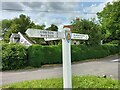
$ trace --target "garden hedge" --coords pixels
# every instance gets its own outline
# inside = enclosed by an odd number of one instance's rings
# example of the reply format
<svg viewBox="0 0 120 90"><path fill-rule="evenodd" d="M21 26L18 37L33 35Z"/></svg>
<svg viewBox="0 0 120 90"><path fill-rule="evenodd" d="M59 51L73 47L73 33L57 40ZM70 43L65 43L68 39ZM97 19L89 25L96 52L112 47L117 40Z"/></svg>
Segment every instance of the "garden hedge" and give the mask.
<svg viewBox="0 0 120 90"><path fill-rule="evenodd" d="M3 45L2 43L2 70L10 70L23 68L28 65L26 64L28 63L27 60L27 51L26 47L23 46L19 44L8 44L4 43Z"/></svg>
<svg viewBox="0 0 120 90"><path fill-rule="evenodd" d="M47 46L33 45L27 48L26 47L19 44L10 44L2 43L2 54L1 52L2 56L1 58L1 54L0 57L1 59L2 57L2 70L10 70L19 69L23 68L27 66L40 67L41 65L48 64L61 64L62 62L62 47L61 45L51 46ZM119 50L117 45L104 45L92 47L91 46L79 45L73 45L75 46L71 46L72 62L77 61L79 61L87 59L101 58L106 56L111 55L118 53L118 49ZM1 47L1 43L0 45Z"/></svg>
<svg viewBox="0 0 120 90"><path fill-rule="evenodd" d="M39 67L42 65L47 64L53 64L62 63L62 54L61 49L62 49L61 45L55 46L43 46L37 45L33 45L29 47L28 50L28 59L30 66ZM118 53L118 46L116 45L104 45L92 47L90 46L80 45L76 45L71 47L72 51L71 49L72 53L71 51L72 57L72 62L77 61L83 60L87 59L100 58L110 55L112 55Z"/></svg>
<svg viewBox="0 0 120 90"><path fill-rule="evenodd" d="M60 44L59 46L43 46L37 45L33 45L29 47L28 50L28 56L29 64L32 66L38 67L44 64L48 64L61 63L62 62L61 58L62 58L61 48Z"/></svg>

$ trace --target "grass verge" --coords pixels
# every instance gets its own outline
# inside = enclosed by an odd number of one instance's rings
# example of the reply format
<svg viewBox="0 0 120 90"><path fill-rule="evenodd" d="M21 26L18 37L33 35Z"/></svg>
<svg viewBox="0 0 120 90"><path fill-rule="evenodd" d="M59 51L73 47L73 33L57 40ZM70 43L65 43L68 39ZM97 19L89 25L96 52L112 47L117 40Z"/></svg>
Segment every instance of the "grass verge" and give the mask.
<svg viewBox="0 0 120 90"><path fill-rule="evenodd" d="M73 86L71 87L76 88L111 88L115 89L119 88L120 90L119 82L116 80L114 80L110 78L106 78L95 76L88 75L86 76L73 76L72 81L73 85L72 83ZM63 82L62 78L52 78L54 79L50 79L36 80L28 81L20 82L16 83L3 86L1 87L4 88L62 88L63 86Z"/></svg>

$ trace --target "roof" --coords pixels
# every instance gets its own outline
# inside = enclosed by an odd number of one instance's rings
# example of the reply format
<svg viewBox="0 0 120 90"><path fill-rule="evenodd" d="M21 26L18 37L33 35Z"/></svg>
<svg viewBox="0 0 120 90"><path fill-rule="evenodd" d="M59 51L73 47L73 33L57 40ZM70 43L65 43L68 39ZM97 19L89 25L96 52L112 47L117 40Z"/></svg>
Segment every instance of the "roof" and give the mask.
<svg viewBox="0 0 120 90"><path fill-rule="evenodd" d="M11 38L14 37L12 38L16 37L20 37L21 36L17 33L12 33Z"/></svg>
<svg viewBox="0 0 120 90"><path fill-rule="evenodd" d="M72 26L73 25L64 25L63 28L70 28L71 30Z"/></svg>
<svg viewBox="0 0 120 90"><path fill-rule="evenodd" d="M72 30L73 26L74 25L64 25L63 28L70 28L71 32L73 32L73 28Z"/></svg>
<svg viewBox="0 0 120 90"><path fill-rule="evenodd" d="M30 38L25 35L22 34L22 35L26 40L32 44L35 44L35 42L33 42Z"/></svg>

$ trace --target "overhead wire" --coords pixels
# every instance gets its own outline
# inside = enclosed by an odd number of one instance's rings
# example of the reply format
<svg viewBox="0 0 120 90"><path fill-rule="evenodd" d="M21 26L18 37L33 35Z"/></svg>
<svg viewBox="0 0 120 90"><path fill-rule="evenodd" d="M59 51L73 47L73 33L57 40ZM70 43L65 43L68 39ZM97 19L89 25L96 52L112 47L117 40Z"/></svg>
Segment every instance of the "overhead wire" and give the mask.
<svg viewBox="0 0 120 90"><path fill-rule="evenodd" d="M96 14L98 12L88 12L90 13L86 12L82 12L77 10L78 11L73 10L67 11L69 10L62 11L58 10L60 11L56 10L58 11L54 10L42 10L44 11L40 10L29 10L15 9L2 9L2 11L17 11L24 12L22 11L29 12L39 12L52 13L68 13L75 14L73 13L86 14Z"/></svg>

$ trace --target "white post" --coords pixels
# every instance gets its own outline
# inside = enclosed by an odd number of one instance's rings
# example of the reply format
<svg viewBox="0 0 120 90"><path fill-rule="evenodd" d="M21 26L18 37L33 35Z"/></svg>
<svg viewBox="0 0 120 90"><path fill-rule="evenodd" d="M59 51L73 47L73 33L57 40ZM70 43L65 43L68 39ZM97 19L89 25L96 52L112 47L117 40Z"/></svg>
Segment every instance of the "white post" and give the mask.
<svg viewBox="0 0 120 90"><path fill-rule="evenodd" d="M67 89L65 88L68 88L72 90L72 78L71 63L71 39L75 39L88 40L89 36L84 34L71 33L69 28L64 28L63 32L58 32L52 31L42 30L32 29L28 29L26 32L29 37L33 37L37 38L40 37L38 38L43 38L47 41L61 39L62 37L62 52L63 56L62 54L63 60L63 78L64 86L65 90ZM48 39L45 39L46 38Z"/></svg>
<svg viewBox="0 0 120 90"><path fill-rule="evenodd" d="M70 41L68 42L66 38L62 39L62 54L63 54L63 83L64 83L64 88L72 88L72 76L71 76L71 42ZM64 32L66 32L64 31ZM68 29L68 28L67 28ZM66 29L65 30L66 30ZM65 37L66 37L66 36Z"/></svg>

